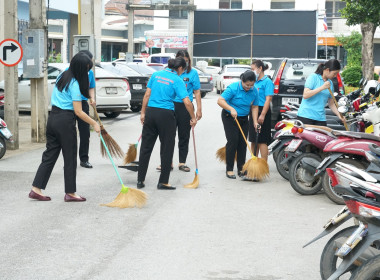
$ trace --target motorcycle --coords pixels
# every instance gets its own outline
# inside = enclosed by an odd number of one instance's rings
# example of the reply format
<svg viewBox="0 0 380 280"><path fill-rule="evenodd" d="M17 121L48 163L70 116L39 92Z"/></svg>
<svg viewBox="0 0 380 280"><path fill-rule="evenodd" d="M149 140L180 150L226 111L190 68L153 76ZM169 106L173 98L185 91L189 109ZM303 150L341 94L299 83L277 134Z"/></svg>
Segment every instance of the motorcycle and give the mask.
<svg viewBox="0 0 380 280"><path fill-rule="evenodd" d="M11 142L13 142L13 136L12 134L7 127L7 125L4 120L0 118L0 159L5 155L7 146L6 145L6 141Z"/></svg>

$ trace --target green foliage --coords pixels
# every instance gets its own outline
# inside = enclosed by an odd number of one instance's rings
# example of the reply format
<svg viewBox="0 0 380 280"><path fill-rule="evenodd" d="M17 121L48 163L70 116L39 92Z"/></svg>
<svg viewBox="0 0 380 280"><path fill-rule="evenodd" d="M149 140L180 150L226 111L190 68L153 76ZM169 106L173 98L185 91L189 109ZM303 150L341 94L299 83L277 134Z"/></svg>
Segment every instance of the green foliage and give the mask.
<svg viewBox="0 0 380 280"><path fill-rule="evenodd" d="M344 71L341 74L344 80L344 84L348 86L357 87L359 86L359 82L362 77L362 68L359 66L353 66L351 67L346 67Z"/></svg>
<svg viewBox="0 0 380 280"><path fill-rule="evenodd" d="M50 63L60 63L62 62L61 53L55 54L54 50L53 52L49 54L48 61Z"/></svg>
<svg viewBox="0 0 380 280"><path fill-rule="evenodd" d="M378 81L377 80L379 79L379 75L375 73L374 74L374 80Z"/></svg>
<svg viewBox="0 0 380 280"><path fill-rule="evenodd" d="M251 60L249 59L235 59L234 62L236 64L250 65L251 64Z"/></svg>
<svg viewBox="0 0 380 280"><path fill-rule="evenodd" d="M362 52L361 54L362 46L362 36L359 32L355 31L353 31L350 36L346 36L342 35L336 37L338 43L344 47L344 48L347 52L347 67L358 66L362 65L361 64L362 58Z"/></svg>
<svg viewBox="0 0 380 280"><path fill-rule="evenodd" d="M372 22L376 26L380 26L380 5L379 0L341 0L346 3L346 7L340 10L342 17L347 18L347 25L353 25Z"/></svg>

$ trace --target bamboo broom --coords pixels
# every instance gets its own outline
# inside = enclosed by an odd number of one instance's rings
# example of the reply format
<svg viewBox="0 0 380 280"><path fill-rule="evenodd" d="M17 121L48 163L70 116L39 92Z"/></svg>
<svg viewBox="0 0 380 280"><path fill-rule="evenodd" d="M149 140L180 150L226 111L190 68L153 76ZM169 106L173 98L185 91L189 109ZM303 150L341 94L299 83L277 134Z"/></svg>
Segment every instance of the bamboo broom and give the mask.
<svg viewBox="0 0 380 280"><path fill-rule="evenodd" d="M194 133L194 125L192 128L193 144L194 148L195 164L196 166L195 177L192 183L188 184L183 187L187 188L190 188L194 189L198 187L199 186L198 169L197 158L196 147Z"/></svg>
<svg viewBox="0 0 380 280"><path fill-rule="evenodd" d="M147 195L143 191L131 188L125 186L116 167L109 150L102 135L100 133L100 138L103 145L117 175L122 187L121 191L114 201L110 203L106 204L101 204L101 206L115 207L124 208L129 208L138 207L140 208L146 204Z"/></svg>
<svg viewBox="0 0 380 280"><path fill-rule="evenodd" d="M100 119L95 106L93 106L95 114L100 125L101 130L101 134L105 142L109 148L109 151L112 156L118 158L122 158L124 154L122 150L115 140L112 138L104 128L104 127ZM101 153L103 157L106 157L107 155L106 151L102 143L100 143L101 147Z"/></svg>
<svg viewBox="0 0 380 280"><path fill-rule="evenodd" d="M252 179L262 180L269 176L269 167L267 162L265 159L259 158L255 155L253 154L248 142L236 117L235 120L237 124L251 154L251 159L248 160L244 165L242 169L243 174L245 171L246 173L247 178ZM260 132L256 132L256 146L255 153L257 153L258 139L258 133Z"/></svg>
<svg viewBox="0 0 380 280"><path fill-rule="evenodd" d="M124 158L123 164L125 165L130 163L136 160L137 154L137 149L140 139L141 141L142 135L143 134L141 134L137 142L138 143L133 144L129 144L129 147L127 152Z"/></svg>
<svg viewBox="0 0 380 280"><path fill-rule="evenodd" d="M332 91L331 92L331 88L328 88L328 89L333 100L337 109L338 109L338 104L334 95ZM349 129L345 120L344 119L343 123L345 127L346 131L349 131Z"/></svg>

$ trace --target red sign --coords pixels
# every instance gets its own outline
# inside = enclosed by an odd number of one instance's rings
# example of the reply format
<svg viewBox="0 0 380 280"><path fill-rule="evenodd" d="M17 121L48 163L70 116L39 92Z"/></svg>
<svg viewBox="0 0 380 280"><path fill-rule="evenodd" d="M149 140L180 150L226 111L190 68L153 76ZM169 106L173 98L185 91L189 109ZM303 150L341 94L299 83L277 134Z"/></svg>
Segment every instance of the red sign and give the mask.
<svg viewBox="0 0 380 280"><path fill-rule="evenodd" d="M10 67L17 65L21 60L23 55L23 51L21 46L19 42L13 39L6 39L1 42L0 43L0 62L4 65Z"/></svg>

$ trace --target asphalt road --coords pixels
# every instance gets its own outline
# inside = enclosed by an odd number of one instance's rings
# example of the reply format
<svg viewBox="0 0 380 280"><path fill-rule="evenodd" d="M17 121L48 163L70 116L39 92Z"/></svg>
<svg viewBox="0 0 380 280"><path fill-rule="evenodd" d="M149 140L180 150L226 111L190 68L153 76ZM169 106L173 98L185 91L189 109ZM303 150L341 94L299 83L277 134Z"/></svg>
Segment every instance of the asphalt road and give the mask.
<svg viewBox="0 0 380 280"><path fill-rule="evenodd" d="M45 193L53 198L50 202L31 201L27 196L44 149L41 144L29 145L27 124L30 116L22 115L20 121L21 151L9 151L0 162L1 177L0 186L0 279L70 279L193 280L197 279L216 280L315 280L319 279L319 260L326 238L302 250L302 245L321 232L323 224L342 207L332 203L322 194L307 197L298 195L277 172L273 160L269 162L271 175L267 181L254 183L228 179L225 175L225 166L215 159L215 151L226 144L216 94L212 92L203 99L203 118L195 128L200 176L200 185L198 189L186 189L182 186L193 181L194 172L187 173L177 170L178 154L177 147L174 156L174 170L171 174L170 183L178 188L174 191L156 190L159 174L155 169L159 163L159 142L157 142L151 160L144 190L149 196L147 204L143 209L116 209L99 206L112 201L120 191L120 185L109 160L100 156L100 140L95 133L91 133L90 162L94 165L93 169L77 168L77 192L89 200L84 203L64 203L63 160L59 158L53 172ZM105 127L110 134L126 151L128 144L136 142L141 132L139 113L124 113L115 120L103 119ZM119 169L125 184L136 188L137 173ZM188 164L194 170L193 147L191 143Z"/></svg>

